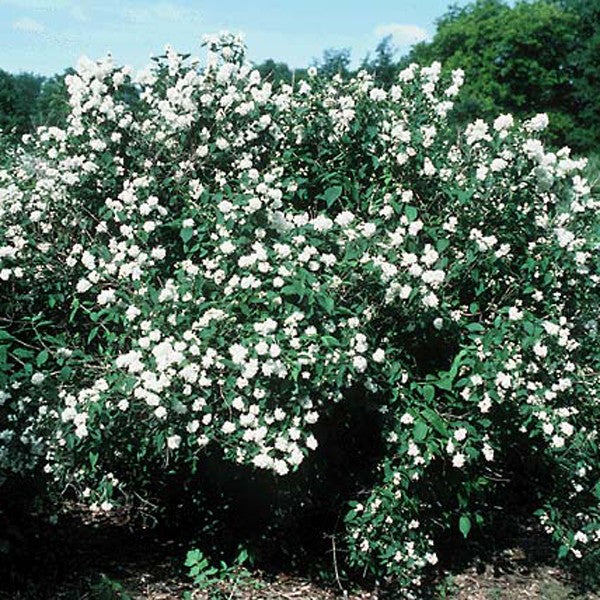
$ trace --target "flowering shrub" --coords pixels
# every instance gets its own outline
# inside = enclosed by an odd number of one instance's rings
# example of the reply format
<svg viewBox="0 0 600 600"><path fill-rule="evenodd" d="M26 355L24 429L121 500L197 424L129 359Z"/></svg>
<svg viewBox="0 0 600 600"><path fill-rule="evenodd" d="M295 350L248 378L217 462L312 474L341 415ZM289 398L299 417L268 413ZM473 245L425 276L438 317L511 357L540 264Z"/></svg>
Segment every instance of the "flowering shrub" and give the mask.
<svg viewBox="0 0 600 600"><path fill-rule="evenodd" d="M143 492L167 471L193 472L201 455L221 451L228 460L282 476L297 470L319 446L314 425L344 403L351 389L380 407L384 448L376 483L366 496L349 499L345 537L348 563L406 587L419 586L424 568L437 562L435 538L456 526L465 534L486 519L484 500L497 488L498 475L515 452L526 451L548 466L551 476L538 498L540 521L559 544L561 556L593 555L600 541L598 434L599 401L598 304L598 201L580 172L586 161L572 159L568 148L549 153L539 138L548 121L542 114L519 126L506 114L489 124L479 120L457 133L445 121L464 76L456 70L446 82L439 65L407 67L389 90L378 89L369 75L327 80L312 72L309 80L275 89L245 62L243 45L234 35L208 39L209 66L170 50L137 76L107 60L82 60L67 80L71 110L66 129L40 128L0 175L0 468L4 474L29 472L45 478L49 492L77 494L98 510L108 510L128 495Z"/></svg>

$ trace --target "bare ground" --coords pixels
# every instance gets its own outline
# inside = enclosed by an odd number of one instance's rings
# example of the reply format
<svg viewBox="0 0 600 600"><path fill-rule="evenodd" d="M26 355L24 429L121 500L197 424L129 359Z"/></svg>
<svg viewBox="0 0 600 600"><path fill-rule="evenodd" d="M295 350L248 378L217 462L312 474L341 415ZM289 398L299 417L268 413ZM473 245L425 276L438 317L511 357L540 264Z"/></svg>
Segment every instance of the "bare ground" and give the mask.
<svg viewBox="0 0 600 600"><path fill-rule="evenodd" d="M187 597L196 600L228 599L233 600L332 600L340 597L349 600L372 600L402 598L399 594L384 593L377 590L344 589L341 583L323 586L294 574L253 572L242 585L228 586L201 591L194 589L181 566L188 543L128 530L126 519L95 522L82 513L74 512L67 520L54 527L40 528L35 535L38 541L34 554L43 558L32 559L30 569L26 559L19 580L0 582L0 600L143 600L169 600ZM476 551L471 558L457 557L456 564L450 563L427 588L427 595L432 600L450 599L455 600L600 600L600 594L588 590L584 591L575 579L555 565L552 549L534 532L529 531L502 548L481 553Z"/></svg>

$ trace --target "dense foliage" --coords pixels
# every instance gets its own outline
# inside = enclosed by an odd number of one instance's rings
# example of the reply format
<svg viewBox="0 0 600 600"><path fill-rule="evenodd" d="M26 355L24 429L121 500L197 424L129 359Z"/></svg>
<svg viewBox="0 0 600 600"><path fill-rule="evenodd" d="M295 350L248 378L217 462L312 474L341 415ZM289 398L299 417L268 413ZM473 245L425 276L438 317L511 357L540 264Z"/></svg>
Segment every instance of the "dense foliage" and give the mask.
<svg viewBox="0 0 600 600"><path fill-rule="evenodd" d="M31 132L41 125L64 125L69 111L68 96L64 80L66 74L47 78L29 73L22 73L14 75L0 69L0 130L3 134L5 141L14 144L18 143L23 135Z"/></svg>
<svg viewBox="0 0 600 600"><path fill-rule="evenodd" d="M7 132L14 132L17 136L31 131L33 126L32 117L36 101L42 88L43 78L35 75L24 73L17 75L12 75L0 69L0 131Z"/></svg>
<svg viewBox="0 0 600 600"><path fill-rule="evenodd" d="M594 557L600 542L598 424L599 203L581 172L586 160L572 160L568 147L549 153L540 138L549 121L543 113L519 125L509 113L471 123L458 133L447 121L465 74L459 69L442 77L440 63L404 69L387 91L364 71L351 78L322 78L311 68L308 81L274 88L246 63L240 39L226 36L208 39L211 59L207 68L171 50L137 75L110 62L82 60L66 81L71 108L65 128L39 128L0 175L0 465L7 483L15 473L36 475L53 499L76 496L100 512L148 495L167 473L193 474L202 456L223 455L228 462L285 478L306 468L319 452L318 426L334 414L342 422L351 397L376 408L382 452L372 488L348 499L343 532L337 532L345 563L408 589L418 587L425 569L437 562L436 540L450 529L486 526L491 499L522 458L544 471L544 485L531 489L540 520L565 557Z"/></svg>

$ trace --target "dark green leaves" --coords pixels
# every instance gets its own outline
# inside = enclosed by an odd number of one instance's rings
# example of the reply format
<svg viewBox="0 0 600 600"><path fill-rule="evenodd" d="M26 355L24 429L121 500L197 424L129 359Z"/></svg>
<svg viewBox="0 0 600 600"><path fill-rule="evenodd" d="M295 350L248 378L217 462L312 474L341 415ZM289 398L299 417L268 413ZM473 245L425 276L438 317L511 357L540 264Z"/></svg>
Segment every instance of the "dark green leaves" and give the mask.
<svg viewBox="0 0 600 600"><path fill-rule="evenodd" d="M435 393L434 387L432 385L426 384L428 385L423 386L421 390L424 398L425 399L427 403L431 403L434 397Z"/></svg>
<svg viewBox="0 0 600 600"><path fill-rule="evenodd" d="M425 438L429 430L427 424L422 421L417 421L414 426L413 435L415 441L423 441Z"/></svg>
<svg viewBox="0 0 600 600"><path fill-rule="evenodd" d="M193 229L188 227L184 227L180 232L180 236L184 243L187 243L192 238L193 234Z"/></svg>
<svg viewBox="0 0 600 600"><path fill-rule="evenodd" d="M38 367L43 365L48 360L49 356L48 350L44 349L37 355L36 359L36 363Z"/></svg>
<svg viewBox="0 0 600 600"><path fill-rule="evenodd" d="M409 221L413 222L417 219L418 213L417 209L413 206L407 205L405 208L405 213Z"/></svg>
<svg viewBox="0 0 600 600"><path fill-rule="evenodd" d="M329 188L325 191L324 196L325 201L328 208L339 198L343 190L342 186L337 185Z"/></svg>
<svg viewBox="0 0 600 600"><path fill-rule="evenodd" d="M459 529L462 534L465 538L467 537L471 529L471 522L470 518L466 515L462 515L459 520Z"/></svg>

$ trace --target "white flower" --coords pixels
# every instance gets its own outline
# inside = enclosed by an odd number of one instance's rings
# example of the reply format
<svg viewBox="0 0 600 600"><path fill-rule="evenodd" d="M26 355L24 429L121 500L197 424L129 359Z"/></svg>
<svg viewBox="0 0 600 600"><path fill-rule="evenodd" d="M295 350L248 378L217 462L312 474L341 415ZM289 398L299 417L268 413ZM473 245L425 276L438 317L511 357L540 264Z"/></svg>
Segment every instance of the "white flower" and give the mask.
<svg viewBox="0 0 600 600"><path fill-rule="evenodd" d="M312 411L305 414L305 422L309 424L313 424L317 422L319 418L319 414L315 411ZM291 437L291 432L290 435Z"/></svg>
<svg viewBox="0 0 600 600"><path fill-rule="evenodd" d="M525 127L528 131L537 132L542 131L548 127L549 121L547 114L543 113L539 113L531 119L525 123Z"/></svg>
<svg viewBox="0 0 600 600"><path fill-rule="evenodd" d="M130 305L132 306L129 306L125 313L127 320L132 321L138 316L142 313L141 312L136 306Z"/></svg>
<svg viewBox="0 0 600 600"><path fill-rule="evenodd" d="M270 469L273 465L273 459L265 453L262 453L257 455L253 458L252 462L256 467L264 469Z"/></svg>
<svg viewBox="0 0 600 600"><path fill-rule="evenodd" d="M550 335L558 335L560 331L560 326L556 324L546 321L542 324L546 332Z"/></svg>
<svg viewBox="0 0 600 600"><path fill-rule="evenodd" d="M513 306L509 308L508 315L509 320L513 321L517 321L522 319L523 317L523 312Z"/></svg>
<svg viewBox="0 0 600 600"><path fill-rule="evenodd" d="M424 161L423 170L423 174L427 176L431 176L435 175L436 171L436 169L434 165L431 160L427 157L426 157Z"/></svg>
<svg viewBox="0 0 600 600"><path fill-rule="evenodd" d="M289 470L289 468L287 464L284 460L278 459L274 461L273 465L273 469L275 473L281 476L288 474Z"/></svg>
<svg viewBox="0 0 600 600"><path fill-rule="evenodd" d="M462 428L457 429L454 434L454 438L458 441L462 441L466 438L467 434L467 432L466 428L462 427Z"/></svg>
<svg viewBox="0 0 600 600"><path fill-rule="evenodd" d="M410 236L415 236L422 230L423 226L423 222L420 220L416 220L412 222L411 222L408 228L408 232Z"/></svg>
<svg viewBox="0 0 600 600"><path fill-rule="evenodd" d="M460 468L464 466L465 462L465 455L459 452L457 452L457 453L453 455L452 461L452 465L457 468Z"/></svg>
<svg viewBox="0 0 600 600"><path fill-rule="evenodd" d="M89 290L92 286L92 283L87 279L83 278L78 281L76 288L77 293L84 293Z"/></svg>
<svg viewBox="0 0 600 600"><path fill-rule="evenodd" d="M231 357L232 362L239 365L243 363L248 353L248 350L240 344L233 344L229 349L229 353Z"/></svg>
<svg viewBox="0 0 600 600"><path fill-rule="evenodd" d="M467 138L467 144L472 145L479 141L484 140L489 140L491 139L488 133L488 125L483 120L479 119L474 122L468 125L465 131L465 134Z"/></svg>
<svg viewBox="0 0 600 600"><path fill-rule="evenodd" d="M400 289L398 295L400 299L408 299L412 291L412 287L408 285L403 285Z"/></svg>
<svg viewBox="0 0 600 600"><path fill-rule="evenodd" d="M234 206L231 202L227 200L222 200L217 206L217 207L222 213L226 214L232 211L234 207Z"/></svg>
<svg viewBox="0 0 600 600"><path fill-rule="evenodd" d="M360 373L364 372L367 369L368 363L365 357L361 355L359 355L354 357L352 363L355 370Z"/></svg>
<svg viewBox="0 0 600 600"><path fill-rule="evenodd" d="M485 413L490 412L489 411L491 407L491 400L489 396L485 396L483 400L482 400L478 403L478 407L481 412L485 414Z"/></svg>
<svg viewBox="0 0 600 600"><path fill-rule="evenodd" d="M372 358L374 362L379 363L383 362L385 359L385 351L381 348L379 348L373 353Z"/></svg>
<svg viewBox="0 0 600 600"><path fill-rule="evenodd" d="M553 433L554 429L554 427L552 423L546 422L542 425L542 429L543 431L546 435L550 435Z"/></svg>
<svg viewBox="0 0 600 600"><path fill-rule="evenodd" d="M364 223L362 226L362 232L365 237L371 237L375 234L376 230L376 225L373 223Z"/></svg>
<svg viewBox="0 0 600 600"><path fill-rule="evenodd" d="M333 224L332 220L324 215L319 215L311 221L311 223L314 229L319 232L326 231L332 228Z"/></svg>
<svg viewBox="0 0 600 600"><path fill-rule="evenodd" d="M170 341L164 341L154 346L152 353L156 362L156 367L160 372L165 370L174 364L177 364L183 361L184 355L179 351L175 349Z"/></svg>
<svg viewBox="0 0 600 600"><path fill-rule="evenodd" d="M342 227L346 227L352 223L355 218L354 214L348 211L343 211L337 215L335 219L336 224Z"/></svg>
<svg viewBox="0 0 600 600"><path fill-rule="evenodd" d="M310 450L314 450L318 447L318 443L316 439L313 435L309 435L306 439L306 447L310 449Z"/></svg>
<svg viewBox="0 0 600 600"><path fill-rule="evenodd" d="M574 426L567 422L562 422L559 427L562 433L567 437L569 437L573 435L574 431Z"/></svg>
<svg viewBox="0 0 600 600"><path fill-rule="evenodd" d="M167 438L167 447L170 449L178 449L181 443L181 437L178 435L172 435Z"/></svg>
<svg viewBox="0 0 600 600"><path fill-rule="evenodd" d="M37 385L41 384L45 379L45 375L43 373L37 372L32 375L31 380L32 384Z"/></svg>
<svg viewBox="0 0 600 600"><path fill-rule="evenodd" d="M495 381L496 385L506 389L510 388L512 385L512 377L504 372L499 372L496 377Z"/></svg>
<svg viewBox="0 0 600 600"><path fill-rule="evenodd" d="M493 126L496 131L502 131L508 129L513 126L514 122L514 117L510 114L503 114L495 119Z"/></svg>
<svg viewBox="0 0 600 600"><path fill-rule="evenodd" d="M115 290L111 288L102 291L98 294L97 299L98 304L103 305L109 304L113 302L115 298Z"/></svg>
<svg viewBox="0 0 600 600"><path fill-rule="evenodd" d="M533 350L537 357L544 358L548 355L548 350L547 346L544 345L539 342L538 342L533 346Z"/></svg>
<svg viewBox="0 0 600 600"><path fill-rule="evenodd" d="M225 421L227 422L224 422L221 428L221 431L226 434L230 434L234 432L236 429L236 427L234 423L230 421Z"/></svg>
<svg viewBox="0 0 600 600"><path fill-rule="evenodd" d="M484 456L487 461L492 461L494 458L494 450L488 443L484 443L482 450Z"/></svg>
<svg viewBox="0 0 600 600"><path fill-rule="evenodd" d="M437 296L432 292L428 294L422 299L423 304L427 307L434 308L438 306L439 304L439 300Z"/></svg>

